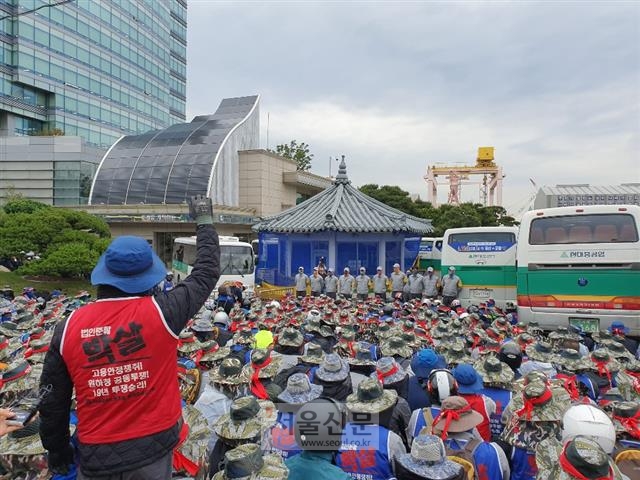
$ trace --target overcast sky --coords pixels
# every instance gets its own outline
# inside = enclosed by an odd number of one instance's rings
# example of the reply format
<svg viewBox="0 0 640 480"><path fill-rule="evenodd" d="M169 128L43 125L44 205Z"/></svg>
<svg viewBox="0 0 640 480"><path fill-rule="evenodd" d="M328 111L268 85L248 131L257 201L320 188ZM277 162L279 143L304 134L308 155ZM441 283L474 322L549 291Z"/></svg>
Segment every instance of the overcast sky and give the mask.
<svg viewBox="0 0 640 480"><path fill-rule="evenodd" d="M428 164L475 163L477 146L496 146L496 160L506 171L504 203L511 211L523 207L533 190L529 177L539 185L565 183L615 184L640 181L640 2L401 2L223 2L189 0L187 117L214 112L222 98L261 94L261 145L267 148L267 113L269 117L269 147L295 139L309 143L314 156L312 172L328 176L330 156L346 154L349 176L356 187L366 183L397 185L426 199L426 183L423 179ZM463 199L479 200L478 185L463 186ZM443 185L440 196L444 199L447 191Z"/></svg>

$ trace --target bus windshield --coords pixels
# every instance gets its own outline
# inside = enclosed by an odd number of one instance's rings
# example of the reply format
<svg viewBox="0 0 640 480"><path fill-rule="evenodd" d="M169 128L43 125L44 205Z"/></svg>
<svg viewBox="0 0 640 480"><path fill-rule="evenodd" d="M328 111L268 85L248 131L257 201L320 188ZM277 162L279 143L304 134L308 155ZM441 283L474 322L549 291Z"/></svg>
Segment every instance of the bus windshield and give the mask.
<svg viewBox="0 0 640 480"><path fill-rule="evenodd" d="M254 270L254 257L252 248L247 246L240 246L220 245L220 275L243 275L252 274Z"/></svg>
<svg viewBox="0 0 640 480"><path fill-rule="evenodd" d="M638 234L634 217L629 214L611 213L607 214L569 215L538 218L532 220L529 236L529 245L569 244L574 243L615 243L638 242Z"/></svg>

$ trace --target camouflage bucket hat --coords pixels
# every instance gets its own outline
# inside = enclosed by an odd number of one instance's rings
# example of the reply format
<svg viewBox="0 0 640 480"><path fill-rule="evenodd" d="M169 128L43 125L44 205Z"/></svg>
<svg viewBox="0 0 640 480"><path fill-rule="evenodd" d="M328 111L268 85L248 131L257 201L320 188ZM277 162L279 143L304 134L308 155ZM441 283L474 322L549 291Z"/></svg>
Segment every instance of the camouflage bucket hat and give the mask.
<svg viewBox="0 0 640 480"><path fill-rule="evenodd" d="M211 430L206 419L199 410L192 406L187 404L183 409L182 415L185 425L188 430L187 438L176 448L179 452L193 462L201 465L206 464L207 458L207 447L211 434Z"/></svg>
<svg viewBox="0 0 640 480"><path fill-rule="evenodd" d="M612 342L605 347L605 350L615 359L621 362L625 362L634 361L635 359L634 355L630 353L624 345L618 342Z"/></svg>
<svg viewBox="0 0 640 480"><path fill-rule="evenodd" d="M351 342L355 340L355 332L352 330L343 330L340 335L340 342Z"/></svg>
<svg viewBox="0 0 640 480"><path fill-rule="evenodd" d="M548 336L549 340L554 341L565 339L577 340L577 341L581 340L580 335L574 332L569 331L568 327L562 326L558 326L554 331L550 332Z"/></svg>
<svg viewBox="0 0 640 480"><path fill-rule="evenodd" d="M40 419L36 418L23 428L6 435L0 439L0 455L9 455L30 456L46 454L46 451L41 442L39 434ZM73 435L76 426L70 425L71 433Z"/></svg>
<svg viewBox="0 0 640 480"><path fill-rule="evenodd" d="M277 343L282 346L299 347L304 343L304 338L301 332L294 328L285 328L278 337Z"/></svg>
<svg viewBox="0 0 640 480"><path fill-rule="evenodd" d="M376 336L381 340L383 340L389 337L395 333L395 331L389 323L385 322L379 325L375 333Z"/></svg>
<svg viewBox="0 0 640 480"><path fill-rule="evenodd" d="M202 315L195 319L194 323L191 327L191 330L195 332L210 332L214 331L214 327L212 323L212 318L211 311L206 310Z"/></svg>
<svg viewBox="0 0 640 480"><path fill-rule="evenodd" d="M376 379L369 378L362 381L359 385L356 393L349 395L346 400L347 407L351 412L358 413L379 413L392 407L396 404L398 396L396 390L385 390L380 382Z"/></svg>
<svg viewBox="0 0 640 480"><path fill-rule="evenodd" d="M230 353L230 347L226 346L221 348L218 343L214 341L211 341L206 344L202 350L203 354L201 358L200 357L200 362L217 362L222 360L227 357Z"/></svg>
<svg viewBox="0 0 640 480"><path fill-rule="evenodd" d="M403 477L402 473L406 471L420 478L434 480L457 478L462 468L461 465L447 458L446 451L442 440L438 436L434 435L421 434L414 438L410 453L399 455L396 460L396 473L399 478Z"/></svg>
<svg viewBox="0 0 640 480"><path fill-rule="evenodd" d="M556 437L550 437L539 442L535 449L535 458L538 471L542 478L550 478L549 476L550 472L558 461L559 456L562 451L562 444Z"/></svg>
<svg viewBox="0 0 640 480"><path fill-rule="evenodd" d="M12 349L10 345L10 339L2 335L0 335L0 362L1 362L9 357L9 354Z"/></svg>
<svg viewBox="0 0 640 480"><path fill-rule="evenodd" d="M188 355L201 349L202 345L191 331L183 330L179 336L177 349L181 354Z"/></svg>
<svg viewBox="0 0 640 480"><path fill-rule="evenodd" d="M502 362L494 355L488 355L475 364L475 369L482 379L484 383L506 385L511 384L515 375L512 369L506 364Z"/></svg>
<svg viewBox="0 0 640 480"><path fill-rule="evenodd" d="M508 320L504 317L498 317L492 322L491 326L496 329L503 332L510 332L511 330L511 325Z"/></svg>
<svg viewBox="0 0 640 480"><path fill-rule="evenodd" d="M260 436L262 432L274 425L277 419L277 412L273 402L266 400L258 400L252 396L248 396L235 399L230 408L230 412L221 416L213 426L213 431L221 438L229 440L249 440Z"/></svg>
<svg viewBox="0 0 640 480"><path fill-rule="evenodd" d="M226 452L224 460L224 469L214 475L212 480L286 480L289 475L289 470L285 465L281 456L277 454L269 454L263 455L258 445L254 444L245 444Z"/></svg>
<svg viewBox="0 0 640 480"><path fill-rule="evenodd" d="M262 379L274 378L280 369L280 367L282 360L282 356L275 352L265 349L254 349L251 354L250 363L251 368L260 367L258 377ZM268 362L268 365L261 367L260 366Z"/></svg>
<svg viewBox="0 0 640 480"><path fill-rule="evenodd" d="M516 337L516 341L520 347L524 350L530 345L534 344L536 342L535 338L531 334L527 332L523 332Z"/></svg>
<svg viewBox="0 0 640 480"><path fill-rule="evenodd" d="M16 316L15 321L18 330L20 330L23 332L30 330L36 327L39 322L38 318L36 318L32 312L26 312Z"/></svg>
<svg viewBox="0 0 640 480"><path fill-rule="evenodd" d="M2 387L0 390L1 393L11 392L18 393L30 390L37 389L38 384L42 371L42 364L30 365L27 361L19 360L9 366L2 374Z"/></svg>
<svg viewBox="0 0 640 480"><path fill-rule="evenodd" d="M303 373L295 373L288 378L286 388L278 397L278 399L288 404L301 405L311 401L321 396L324 388L320 385L311 384L308 377Z"/></svg>
<svg viewBox="0 0 640 480"><path fill-rule="evenodd" d="M331 337L335 337L335 334L332 328L326 325L322 325L318 331L317 333L322 337L326 338Z"/></svg>
<svg viewBox="0 0 640 480"><path fill-rule="evenodd" d="M210 381L215 384L233 385L246 384L250 383L250 369L244 368L239 359L234 357L230 357L224 359L218 367L210 371L209 374Z"/></svg>
<svg viewBox="0 0 640 480"><path fill-rule="evenodd" d="M376 371L371 374L371 378L377 379L383 383L383 385L391 385L401 381L407 377L407 373L393 357L383 357L376 362Z"/></svg>
<svg viewBox="0 0 640 480"><path fill-rule="evenodd" d="M0 323L0 334L6 337L12 338L21 336L24 332L18 329L16 323L11 321Z"/></svg>
<svg viewBox="0 0 640 480"><path fill-rule="evenodd" d="M376 363L373 359L371 351L371 345L365 342L357 342L353 347L353 357L349 357L347 361L350 365L357 366L372 366L376 364Z"/></svg>
<svg viewBox="0 0 640 480"><path fill-rule="evenodd" d="M555 357L553 363L559 366L563 370L573 372L579 372L589 370L591 366L589 360L584 357L582 357L578 351L573 349L561 349Z"/></svg>
<svg viewBox="0 0 640 480"><path fill-rule="evenodd" d="M399 336L392 336L382 343L381 347L381 351L384 356L399 356L403 358L409 358L413 355L413 351L411 347Z"/></svg>
<svg viewBox="0 0 640 480"><path fill-rule="evenodd" d="M525 348L525 352L530 361L531 360L546 363L551 363L554 358L554 353L552 345L549 343L541 341L529 345Z"/></svg>
<svg viewBox="0 0 640 480"><path fill-rule="evenodd" d="M249 345L254 343L254 338L253 333L249 330L240 330L233 336L233 343L240 345Z"/></svg>
<svg viewBox="0 0 640 480"><path fill-rule="evenodd" d="M622 367L615 358L605 349L602 348L592 351L588 358L590 369L596 372L602 373L606 373L605 370L611 373L619 371Z"/></svg>
<svg viewBox="0 0 640 480"><path fill-rule="evenodd" d="M456 342L444 351L444 355L445 359L449 365L457 365L465 363L471 364L472 362L471 358L468 354L466 350L465 345L459 342Z"/></svg>
<svg viewBox="0 0 640 480"><path fill-rule="evenodd" d="M578 436L566 443L563 447L556 439L548 439L541 442L536 449L536 461L539 470L537 478L546 478L554 480L575 480L580 475L585 478L605 478L609 480L620 480L624 478L610 457L594 439L584 436Z"/></svg>
<svg viewBox="0 0 640 480"><path fill-rule="evenodd" d="M565 412L571 405L571 400L568 393L562 387L554 388L538 379L527 384L520 395L514 395L512 399L513 407L515 414L520 421L539 422L557 422L561 421Z"/></svg>
<svg viewBox="0 0 640 480"><path fill-rule="evenodd" d="M33 340L29 342L29 346L24 352L24 357L28 362L32 364L37 363L43 363L47 352L49 349L49 338L43 339Z"/></svg>
<svg viewBox="0 0 640 480"><path fill-rule="evenodd" d="M443 321L439 321L435 328L433 330L432 328L431 336L434 338L439 339L446 335L450 334L450 329L448 325Z"/></svg>
<svg viewBox="0 0 640 480"><path fill-rule="evenodd" d="M349 365L346 361L341 359L337 354L333 353L325 356L324 360L315 373L315 376L321 380L328 382L342 382L348 377L350 372Z"/></svg>
<svg viewBox="0 0 640 480"><path fill-rule="evenodd" d="M617 434L629 434L634 431L632 436L637 434L638 429L640 429L640 402L634 401L626 401L622 402L613 403L613 407L610 411L610 415L616 430Z"/></svg>
<svg viewBox="0 0 640 480"><path fill-rule="evenodd" d="M304 328L307 333L318 333L322 325L321 324L320 320L318 319L313 318L313 319L308 320Z"/></svg>
<svg viewBox="0 0 640 480"><path fill-rule="evenodd" d="M416 334L414 333L414 329L411 330L413 331L409 332L406 331L400 334L400 337L409 347L413 348L417 348L421 346L422 342L421 340L417 338Z"/></svg>
<svg viewBox="0 0 640 480"><path fill-rule="evenodd" d="M306 363L319 365L323 362L325 354L320 345L313 343L309 343L305 345L305 354L299 358L302 362Z"/></svg>

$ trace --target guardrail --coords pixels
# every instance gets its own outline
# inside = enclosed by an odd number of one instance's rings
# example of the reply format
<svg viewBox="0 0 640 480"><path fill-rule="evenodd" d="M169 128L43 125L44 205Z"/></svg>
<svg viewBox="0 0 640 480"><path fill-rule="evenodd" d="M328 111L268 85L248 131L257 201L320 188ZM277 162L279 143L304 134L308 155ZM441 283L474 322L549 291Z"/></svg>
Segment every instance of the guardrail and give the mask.
<svg viewBox="0 0 640 480"><path fill-rule="evenodd" d="M272 285L264 281L261 286L256 286L255 291L256 295L263 300L282 300L282 298L288 295L295 296L295 286L284 287Z"/></svg>

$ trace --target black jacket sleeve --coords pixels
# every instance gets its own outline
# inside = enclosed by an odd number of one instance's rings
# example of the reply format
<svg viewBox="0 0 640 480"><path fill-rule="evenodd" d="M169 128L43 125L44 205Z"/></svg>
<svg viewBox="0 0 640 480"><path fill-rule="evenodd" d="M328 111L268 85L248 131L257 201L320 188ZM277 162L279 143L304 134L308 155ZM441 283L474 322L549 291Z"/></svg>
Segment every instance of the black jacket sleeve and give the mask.
<svg viewBox="0 0 640 480"><path fill-rule="evenodd" d="M161 310L168 325L175 334L179 334L189 320L203 305L216 285L220 275L220 256L218 235L212 225L201 225L197 227L196 260L191 273L186 279L169 292L156 295L155 298Z"/></svg>
<svg viewBox="0 0 640 480"><path fill-rule="evenodd" d="M51 452L63 452L69 448L70 438L69 425L73 385L65 363L60 352L60 345L66 320L58 323L55 329L49 349L46 354L40 381L41 389L51 385L51 392L42 399L39 410L41 419L40 428L40 434L43 446L47 450Z"/></svg>

